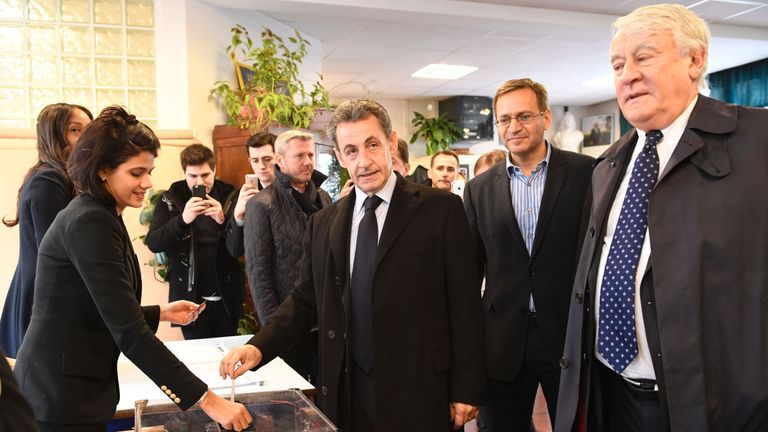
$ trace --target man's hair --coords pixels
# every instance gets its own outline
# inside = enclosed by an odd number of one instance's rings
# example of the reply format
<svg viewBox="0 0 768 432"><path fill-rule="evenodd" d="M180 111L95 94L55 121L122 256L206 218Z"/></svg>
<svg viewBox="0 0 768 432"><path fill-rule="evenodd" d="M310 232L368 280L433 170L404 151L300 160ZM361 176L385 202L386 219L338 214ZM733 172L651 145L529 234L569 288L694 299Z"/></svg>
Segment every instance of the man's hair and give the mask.
<svg viewBox="0 0 768 432"><path fill-rule="evenodd" d="M281 155L285 155L286 147L291 140L295 139L299 139L303 141L309 141L313 140L313 135L309 133L299 130L289 130L282 133L276 137L274 147L275 152Z"/></svg>
<svg viewBox="0 0 768 432"><path fill-rule="evenodd" d="M480 167L485 166L489 167L494 165L500 161L504 160L508 154L504 151L499 149L496 149L483 154L477 159L472 172L476 172Z"/></svg>
<svg viewBox="0 0 768 432"><path fill-rule="evenodd" d="M267 132L259 132L254 134L249 137L246 143L246 150L248 151L249 148L259 148L267 145L271 146L273 151L275 150L275 143L276 137L273 133Z"/></svg>
<svg viewBox="0 0 768 432"><path fill-rule="evenodd" d="M101 180L100 172L104 169L112 170L133 157L145 151L156 157L160 144L155 134L149 127L137 120L135 116L128 113L124 108L117 106L110 106L101 111L98 117L91 122L80 137L67 163L68 172L77 192L89 195L95 199L109 205L115 205L115 199L105 182Z"/></svg>
<svg viewBox="0 0 768 432"><path fill-rule="evenodd" d="M658 4L638 8L629 14L615 20L612 25L613 39L620 34L639 35L649 35L664 32L671 32L680 55L687 56L693 51L701 51L703 55L704 65L702 72L698 79L697 83L700 90L708 89L706 76L708 49L710 38L710 32L705 21L684 6L677 4Z"/></svg>
<svg viewBox="0 0 768 432"><path fill-rule="evenodd" d="M201 144L192 144L184 149L180 154L180 158L182 169L184 172L188 166L199 166L208 163L212 171L215 169L215 158L212 150Z"/></svg>
<svg viewBox="0 0 768 432"><path fill-rule="evenodd" d="M369 98L358 98L344 102L336 108L327 128L327 133L338 149L338 145L336 131L339 124L347 122L355 122L365 120L372 116L376 118L387 139L392 135L392 127L390 118L385 108L380 104L374 100Z"/></svg>
<svg viewBox="0 0 768 432"><path fill-rule="evenodd" d="M444 155L454 157L457 162L457 167L459 164L459 158L457 153L451 150L443 150L432 155L430 162L430 168L434 166L434 162L437 156Z"/></svg>
<svg viewBox="0 0 768 432"><path fill-rule="evenodd" d="M545 111L549 108L548 103L548 97L546 88L543 85L528 78L524 78L522 79L515 79L504 82L497 90L493 100L493 107L495 112L498 98L508 93L518 90L527 88L532 90L535 94L537 99L537 104L540 111Z"/></svg>
<svg viewBox="0 0 768 432"><path fill-rule="evenodd" d="M404 165L409 163L409 152L408 143L404 140L402 138L398 138L397 149L398 155Z"/></svg>

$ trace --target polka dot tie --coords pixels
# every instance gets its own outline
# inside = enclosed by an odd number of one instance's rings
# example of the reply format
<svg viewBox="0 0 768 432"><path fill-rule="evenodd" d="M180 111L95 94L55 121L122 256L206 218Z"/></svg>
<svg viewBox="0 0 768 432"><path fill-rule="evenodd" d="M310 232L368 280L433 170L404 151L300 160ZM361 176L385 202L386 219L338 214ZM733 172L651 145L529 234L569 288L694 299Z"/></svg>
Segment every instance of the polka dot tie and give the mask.
<svg viewBox="0 0 768 432"><path fill-rule="evenodd" d="M617 225L613 237L604 271L600 295L598 351L617 373L621 373L638 354L634 311L635 287L637 268L648 224L648 208L651 192L658 179L659 171L659 162L656 146L663 136L660 131L654 130L647 133L644 147L635 161Z"/></svg>

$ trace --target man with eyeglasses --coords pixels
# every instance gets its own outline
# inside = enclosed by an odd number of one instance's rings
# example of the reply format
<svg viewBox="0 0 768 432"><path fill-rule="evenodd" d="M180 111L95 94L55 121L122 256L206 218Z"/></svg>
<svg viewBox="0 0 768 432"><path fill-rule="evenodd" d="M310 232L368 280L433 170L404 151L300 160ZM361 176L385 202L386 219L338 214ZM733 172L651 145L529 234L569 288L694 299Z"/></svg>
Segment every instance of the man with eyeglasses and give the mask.
<svg viewBox="0 0 768 432"><path fill-rule="evenodd" d="M584 232L581 228L581 219L594 158L558 149L543 138L552 121L546 88L527 78L506 81L497 91L493 101L499 136L509 151L509 157L493 166L486 175L477 177L468 183L464 195L464 202L469 222L478 244L478 263L485 269L486 285L483 301L485 320L488 403L480 409L478 420L481 431L529 430L535 396L540 383L546 398L551 420L554 425L560 368L558 363L563 350L571 291L580 242Z"/></svg>

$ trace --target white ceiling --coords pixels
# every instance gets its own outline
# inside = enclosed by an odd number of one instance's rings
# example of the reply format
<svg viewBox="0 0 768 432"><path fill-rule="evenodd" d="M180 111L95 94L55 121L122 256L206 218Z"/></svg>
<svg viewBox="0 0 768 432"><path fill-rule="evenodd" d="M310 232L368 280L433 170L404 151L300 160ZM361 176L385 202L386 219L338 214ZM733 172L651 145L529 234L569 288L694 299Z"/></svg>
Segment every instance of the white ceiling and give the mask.
<svg viewBox="0 0 768 432"><path fill-rule="evenodd" d="M614 98L611 80L601 86L584 86L582 82L609 75L608 51L610 42L610 25L614 19L652 1L590 0L387 0L203 0L218 7L259 11L321 41L323 82L333 97L371 96L380 98L441 99L456 95L492 96L501 82L512 78L529 77L544 84L548 88L552 105L588 105ZM692 9L709 22L713 38L709 57L710 73L768 57L768 0L705 0L678 2ZM444 63L477 66L478 70L458 80L440 80L410 77L411 73L430 63Z"/></svg>

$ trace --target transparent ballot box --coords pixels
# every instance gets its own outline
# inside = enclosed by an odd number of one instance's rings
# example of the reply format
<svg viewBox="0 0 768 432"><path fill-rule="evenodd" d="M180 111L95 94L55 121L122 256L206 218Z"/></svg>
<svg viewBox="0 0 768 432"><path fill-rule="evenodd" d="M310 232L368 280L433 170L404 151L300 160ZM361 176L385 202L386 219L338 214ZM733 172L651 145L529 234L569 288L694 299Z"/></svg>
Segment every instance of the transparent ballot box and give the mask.
<svg viewBox="0 0 768 432"><path fill-rule="evenodd" d="M338 430L316 406L298 389L285 390L237 395L236 400L246 406L254 421L246 431L272 432L330 432ZM153 432L218 432L227 430L212 420L199 408L195 407L183 412L173 404L146 406L137 410L136 431Z"/></svg>

